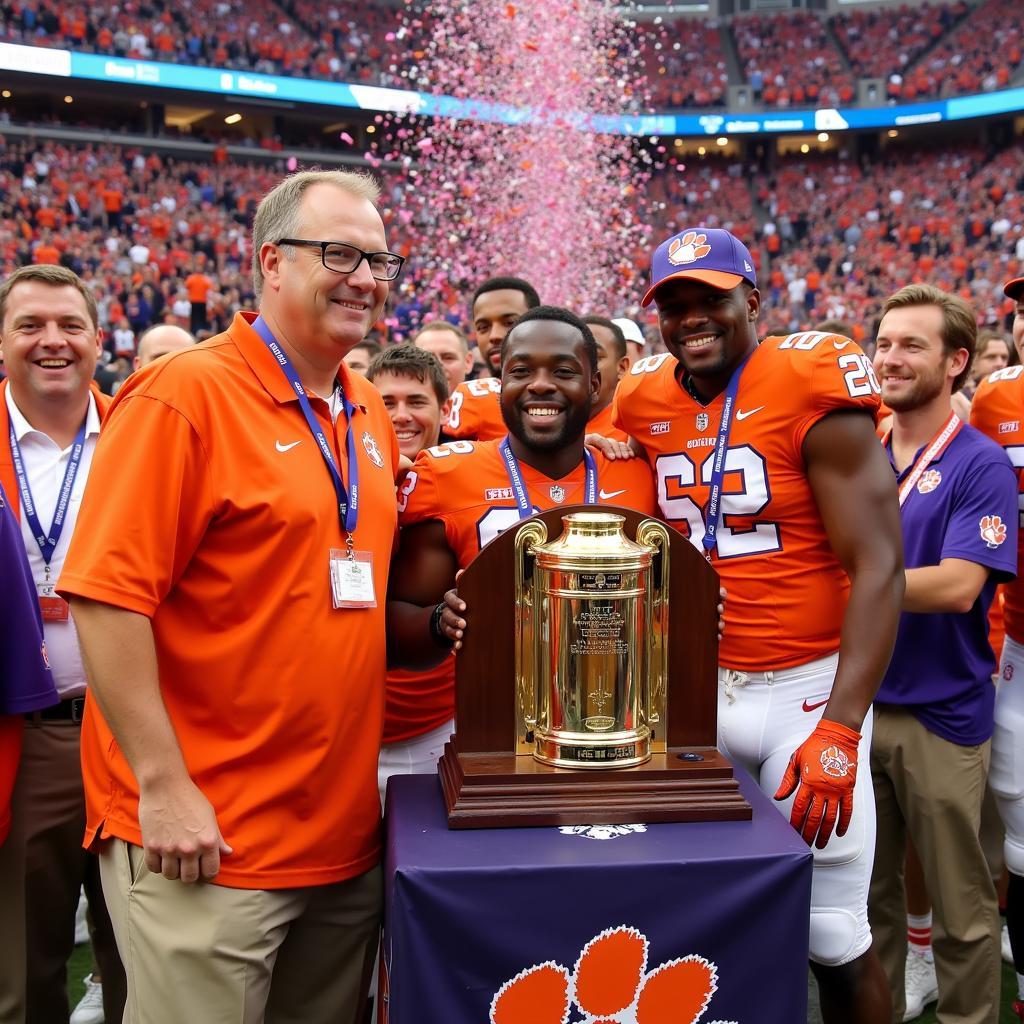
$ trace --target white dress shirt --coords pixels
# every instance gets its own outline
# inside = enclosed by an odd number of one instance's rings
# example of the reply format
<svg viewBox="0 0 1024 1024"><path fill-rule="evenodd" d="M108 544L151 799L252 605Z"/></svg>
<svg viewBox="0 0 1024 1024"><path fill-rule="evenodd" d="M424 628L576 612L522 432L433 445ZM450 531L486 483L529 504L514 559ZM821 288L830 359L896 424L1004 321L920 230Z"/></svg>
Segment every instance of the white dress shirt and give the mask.
<svg viewBox="0 0 1024 1024"><path fill-rule="evenodd" d="M63 450L46 434L33 428L17 406L8 385L6 399L9 416L20 449L22 461L40 524L47 530L52 523L72 447ZM74 622L70 619L66 622L44 621L44 635L55 684L61 699L83 696L86 690L86 677ZM50 579L55 582L59 577L75 526L100 428L100 418L94 399L90 393L86 422L86 437L78 470L69 501L62 532L50 563ZM37 542L26 519L23 501L19 493L21 532L36 585L46 580L45 564ZM10 438L1 438L0 443L10 444Z"/></svg>

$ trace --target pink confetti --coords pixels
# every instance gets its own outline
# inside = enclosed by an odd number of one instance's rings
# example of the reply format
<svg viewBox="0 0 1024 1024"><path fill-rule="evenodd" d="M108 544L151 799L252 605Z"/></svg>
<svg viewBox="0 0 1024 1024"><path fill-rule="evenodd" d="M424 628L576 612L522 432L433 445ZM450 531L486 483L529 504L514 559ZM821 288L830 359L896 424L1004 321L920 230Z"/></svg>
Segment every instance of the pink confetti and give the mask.
<svg viewBox="0 0 1024 1024"><path fill-rule="evenodd" d="M342 131L339 136L341 140L350 145L354 144L354 139L348 132Z"/></svg>
<svg viewBox="0 0 1024 1024"><path fill-rule="evenodd" d="M287 170L290 172L294 172L298 168L298 163L297 158L293 156L288 159L286 163Z"/></svg>
<svg viewBox="0 0 1024 1024"><path fill-rule="evenodd" d="M548 0L421 0L405 12L403 86L429 94L463 98L474 113L486 116L493 104L533 111L517 124L499 124L460 115L429 121L418 115L384 114L370 145L375 159L397 157L399 181L389 181L393 225L412 252L408 277L419 300L439 313L462 306L466 294L487 277L505 273L525 277L537 286L543 300L587 312L617 313L638 300L635 266L646 258L653 212L645 199L653 162L646 140L597 133L595 117L649 113L644 58L635 23L617 13L614 0L555 5Z"/></svg>

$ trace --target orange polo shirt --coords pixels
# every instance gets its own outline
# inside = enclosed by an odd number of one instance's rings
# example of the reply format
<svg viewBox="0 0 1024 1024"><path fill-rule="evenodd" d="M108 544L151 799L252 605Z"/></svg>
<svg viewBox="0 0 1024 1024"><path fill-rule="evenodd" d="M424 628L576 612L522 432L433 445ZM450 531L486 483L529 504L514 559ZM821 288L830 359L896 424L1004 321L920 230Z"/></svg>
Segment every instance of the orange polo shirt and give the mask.
<svg viewBox="0 0 1024 1024"><path fill-rule="evenodd" d="M149 616L156 644L160 690L192 779L212 804L223 836L235 852L224 859L216 882L232 887L272 889L331 883L361 874L378 862L380 847L376 769L383 722L385 662L384 598L397 515L394 487L399 448L382 401L373 385L342 367L340 379L356 409L351 423L359 473L360 515L354 534L355 549L372 552L376 609L333 609L329 579L329 552L346 547L330 475L284 374L249 322L253 314L238 314L226 332L132 375L116 397L94 459L75 534L59 583L63 591ZM111 835L139 844L137 781L94 701L89 701L81 736L87 811L86 846ZM344 415L332 426L328 404L314 396L311 400L347 482Z"/></svg>

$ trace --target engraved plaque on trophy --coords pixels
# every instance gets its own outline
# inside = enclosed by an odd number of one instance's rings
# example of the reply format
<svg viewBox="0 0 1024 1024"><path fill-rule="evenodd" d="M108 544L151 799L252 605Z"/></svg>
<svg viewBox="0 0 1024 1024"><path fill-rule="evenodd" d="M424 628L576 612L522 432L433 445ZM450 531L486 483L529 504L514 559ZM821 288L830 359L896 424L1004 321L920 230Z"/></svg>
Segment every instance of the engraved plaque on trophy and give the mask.
<svg viewBox="0 0 1024 1024"><path fill-rule="evenodd" d="M684 537L663 523L629 510L577 506L541 513L508 530L483 549L459 580L459 590L468 605L466 638L456 661L456 733L438 764L451 827L746 819L752 811L740 794L729 762L716 748L718 575Z"/></svg>

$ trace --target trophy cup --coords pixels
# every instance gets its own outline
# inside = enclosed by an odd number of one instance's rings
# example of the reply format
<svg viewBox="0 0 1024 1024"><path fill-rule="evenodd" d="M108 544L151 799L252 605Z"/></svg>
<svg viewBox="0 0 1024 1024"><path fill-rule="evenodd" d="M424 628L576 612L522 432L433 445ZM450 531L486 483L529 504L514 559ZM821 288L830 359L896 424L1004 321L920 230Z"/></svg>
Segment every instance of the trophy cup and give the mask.
<svg viewBox="0 0 1024 1024"><path fill-rule="evenodd" d="M668 559L668 528L650 519L640 525L635 542L623 534L624 517L610 513L589 511L565 515L562 536L548 544L546 524L534 520L519 529L515 542L517 754L532 754L539 762L563 768L627 768L650 759L665 711L665 643L668 577L662 569L657 586L652 578L653 557L662 551Z"/></svg>
<svg viewBox="0 0 1024 1024"><path fill-rule="evenodd" d="M716 748L718 575L686 538L666 525L631 510L576 506L543 512L506 531L484 548L460 578L459 591L467 602L469 627L456 663L456 732L438 764L451 828L749 819L752 811L740 793L730 763Z"/></svg>

